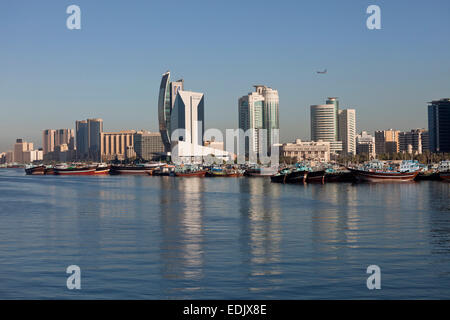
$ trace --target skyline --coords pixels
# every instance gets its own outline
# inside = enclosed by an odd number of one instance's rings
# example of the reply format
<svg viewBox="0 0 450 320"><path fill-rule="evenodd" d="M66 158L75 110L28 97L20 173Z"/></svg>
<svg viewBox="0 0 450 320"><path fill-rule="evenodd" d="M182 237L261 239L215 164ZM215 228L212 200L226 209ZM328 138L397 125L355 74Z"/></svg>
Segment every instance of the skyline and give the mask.
<svg viewBox="0 0 450 320"><path fill-rule="evenodd" d="M427 101L449 97L450 64L446 55L450 45L442 40L450 28L450 23L446 17L450 4L444 1L429 3L411 2L359 1L351 3L335 3L328 1L312 4L301 4L284 0L268 12L261 1L247 1L242 4L232 1L225 4L199 1L192 4L159 2L150 4L138 1L131 6L119 3L76 1L82 12L82 30L67 30L65 10L71 1L52 1L42 4L17 2L0 5L0 35L3 41L0 60L4 76L0 81L0 104L3 111L0 135L0 152L9 150L16 138L23 138L40 146L44 129L73 128L76 119L103 118L106 132L133 129L158 130L157 106L161 74L168 70L173 71L173 79L184 78L191 88L205 93L205 128L238 128L238 99L249 92L252 85L262 83L280 91L280 141L292 141L296 138L309 139L309 106L322 103L327 96L339 96L342 109L357 109L357 132L394 128L403 131L415 128L427 128ZM364 10L371 4L380 5L382 13L382 30L368 30L365 26L367 15ZM185 17L185 12L203 12L205 26ZM247 17L249 12L273 23L253 24ZM165 21L160 12L170 12L173 16ZM324 75L315 72L325 69L329 72Z"/></svg>

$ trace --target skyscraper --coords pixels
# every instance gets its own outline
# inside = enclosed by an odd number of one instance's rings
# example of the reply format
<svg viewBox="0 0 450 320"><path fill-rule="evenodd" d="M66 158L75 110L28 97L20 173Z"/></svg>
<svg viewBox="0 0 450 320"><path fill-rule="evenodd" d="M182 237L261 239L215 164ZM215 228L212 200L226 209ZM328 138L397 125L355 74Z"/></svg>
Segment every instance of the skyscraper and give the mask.
<svg viewBox="0 0 450 320"><path fill-rule="evenodd" d="M33 143L26 142L22 139L16 139L16 142L14 146L14 161L18 163L25 163L25 161L29 162L24 155L25 153L29 151L33 151L34 147Z"/></svg>
<svg viewBox="0 0 450 320"><path fill-rule="evenodd" d="M55 130L51 129L43 130L43 151L44 155L55 151L55 147L65 144L67 145L69 150L75 150L74 134L74 130L70 129L61 129Z"/></svg>
<svg viewBox="0 0 450 320"><path fill-rule="evenodd" d="M84 160L88 158L89 152L89 141L88 136L89 138L88 129L88 123L85 119L81 121L76 121L76 154L76 158L79 160Z"/></svg>
<svg viewBox="0 0 450 320"><path fill-rule="evenodd" d="M87 119L88 126L88 130L89 152L89 159L93 161L101 161L101 134L103 131L103 119L94 118L96 119Z"/></svg>
<svg viewBox="0 0 450 320"><path fill-rule="evenodd" d="M62 144L67 144L69 150L74 150L75 148L74 135L74 130L72 129L59 129L55 130L55 146L64 145Z"/></svg>
<svg viewBox="0 0 450 320"><path fill-rule="evenodd" d="M450 152L450 98L436 100L429 102L428 109L429 145L430 152Z"/></svg>
<svg viewBox="0 0 450 320"><path fill-rule="evenodd" d="M184 90L184 80L179 80L174 82L170 82L170 73L169 71L163 74L160 86L158 105L158 112L159 128L166 153L170 153L171 147L171 139L170 135L171 131L171 113L175 103L175 101L178 91Z"/></svg>
<svg viewBox="0 0 450 320"><path fill-rule="evenodd" d="M43 154L45 155L54 151L55 145L55 140L56 130L48 129L43 131L43 139L42 143L43 147Z"/></svg>
<svg viewBox="0 0 450 320"><path fill-rule="evenodd" d="M260 145L261 143L260 139L259 130L264 128L264 97L260 94L256 92L252 92L247 95L240 98L238 104L239 124L239 128L245 132L249 131L251 135L247 138L245 138L245 152L248 156L250 149L254 154L258 154L261 149Z"/></svg>
<svg viewBox="0 0 450 320"><path fill-rule="evenodd" d="M89 120L76 121L76 146L77 152L76 152L78 160L84 160L101 161L101 134L103 131L103 119L87 119Z"/></svg>
<svg viewBox="0 0 450 320"><path fill-rule="evenodd" d="M255 85L255 92L251 92L246 96L241 97L238 101L239 124L239 128L246 132L250 129L250 136L245 139L245 152L248 156L249 150L257 154L261 153L265 149L268 154L270 154L272 144L279 142L277 141L272 141L272 137L275 133L275 130L279 130L279 98L278 91L263 85ZM265 129L265 134L262 133L261 129Z"/></svg>
<svg viewBox="0 0 450 320"><path fill-rule="evenodd" d="M336 106L333 104L327 104L323 105L310 105L311 137L311 141L326 141L330 142L330 149L331 153L336 153L342 151L342 142L338 141L336 137L337 129L337 119Z"/></svg>
<svg viewBox="0 0 450 320"><path fill-rule="evenodd" d="M339 110L338 114L339 114L338 124L339 132L339 136L338 140L342 142L343 148L343 152L346 154L356 155L356 114L355 109L345 109L343 110Z"/></svg>
<svg viewBox="0 0 450 320"><path fill-rule="evenodd" d="M335 141L339 141L339 122L338 118L339 114L339 102L338 97L328 97L327 101L326 99L326 104L329 105L333 105L336 117L335 124Z"/></svg>
<svg viewBox="0 0 450 320"><path fill-rule="evenodd" d="M186 143L203 146L204 126L204 94L195 92L179 90L177 94L171 114L170 127L171 128L170 137L178 129L184 130L184 136L179 135L176 140L188 142Z"/></svg>

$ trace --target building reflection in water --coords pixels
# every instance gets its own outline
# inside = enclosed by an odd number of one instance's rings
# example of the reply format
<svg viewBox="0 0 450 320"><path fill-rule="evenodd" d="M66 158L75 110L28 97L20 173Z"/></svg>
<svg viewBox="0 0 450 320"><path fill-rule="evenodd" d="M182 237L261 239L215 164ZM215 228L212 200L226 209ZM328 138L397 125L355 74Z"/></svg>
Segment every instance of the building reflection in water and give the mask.
<svg viewBox="0 0 450 320"><path fill-rule="evenodd" d="M203 251L203 228L202 213L204 209L204 183L201 178L183 178L161 177L161 192L160 199L161 217L162 243L160 252L162 257L162 271L163 277L167 279L198 280L203 276L203 266L204 262ZM184 289L194 289L185 287Z"/></svg>
<svg viewBox="0 0 450 320"><path fill-rule="evenodd" d="M425 184L428 189L426 198L428 203L428 213L430 236L428 237L430 244L432 254L442 254L443 257L450 252L450 183L446 182L436 182L432 181ZM443 263L448 264L448 260L442 259Z"/></svg>
<svg viewBox="0 0 450 320"><path fill-rule="evenodd" d="M281 275L280 263L281 257L281 251L280 247L282 238L281 226L280 203L280 187L272 184L259 178L240 179L240 214L241 218L240 225L241 230L239 242L241 247L242 260L242 264L250 266L249 275L250 279L249 290L254 291L273 290L275 286L281 282L279 275Z"/></svg>
<svg viewBox="0 0 450 320"><path fill-rule="evenodd" d="M312 247L312 256L316 263L320 262L324 259L330 260L345 259L356 259L351 250L340 250L348 248L359 248L360 232L360 216L357 204L358 188L350 184L329 183L325 185L311 185L307 186L310 190L312 199L318 203L312 204L311 211Z"/></svg>

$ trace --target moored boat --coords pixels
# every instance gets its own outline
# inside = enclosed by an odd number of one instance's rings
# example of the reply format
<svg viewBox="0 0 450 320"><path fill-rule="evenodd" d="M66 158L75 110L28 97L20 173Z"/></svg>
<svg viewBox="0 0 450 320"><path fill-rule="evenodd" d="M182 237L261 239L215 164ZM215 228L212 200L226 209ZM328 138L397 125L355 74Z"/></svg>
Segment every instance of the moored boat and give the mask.
<svg viewBox="0 0 450 320"><path fill-rule="evenodd" d="M27 175L44 175L46 167L44 165L41 165L37 166L29 166L25 167L25 171Z"/></svg>
<svg viewBox="0 0 450 320"><path fill-rule="evenodd" d="M82 167L55 167L54 170L55 175L94 175L96 170L96 168Z"/></svg>
<svg viewBox="0 0 450 320"><path fill-rule="evenodd" d="M206 176L209 177L238 177L242 176L242 173L237 169L225 169L219 168L221 169L215 168L213 168L208 171L207 170Z"/></svg>
<svg viewBox="0 0 450 320"><path fill-rule="evenodd" d="M413 181L417 175L418 175L419 171L408 172L390 171L369 171L356 169L352 168L348 168L355 176L358 180L362 181L373 182L380 182L397 181L401 182L408 181Z"/></svg>
<svg viewBox="0 0 450 320"><path fill-rule="evenodd" d="M147 171L147 174L154 176L170 176L173 171L175 170L175 166L174 165L170 165L167 164L160 166L152 170Z"/></svg>
<svg viewBox="0 0 450 320"><path fill-rule="evenodd" d="M326 172L325 175L325 182L354 182L356 179L354 175L349 171L338 171L334 172Z"/></svg>
<svg viewBox="0 0 450 320"><path fill-rule="evenodd" d="M194 170L192 171L189 170L185 171L176 172L173 174L177 177L205 177L207 170Z"/></svg>
<svg viewBox="0 0 450 320"><path fill-rule="evenodd" d="M50 166L47 166L44 171L44 174L47 175L54 175L55 173L54 167Z"/></svg>
<svg viewBox="0 0 450 320"><path fill-rule="evenodd" d="M278 183L285 183L287 175L291 172L289 169L285 168L286 169L282 169L278 172L270 177L271 178L271 182Z"/></svg>
<svg viewBox="0 0 450 320"><path fill-rule="evenodd" d="M417 176L421 170L418 161L404 160L396 170L391 164L375 160L359 168L347 168L350 170L357 180L361 181L374 182L380 182L399 181L397 182L413 181Z"/></svg>
<svg viewBox="0 0 450 320"><path fill-rule="evenodd" d="M124 174L143 175L148 174L147 170L148 171L155 168L154 166L144 165L112 165L110 169L110 173L113 174Z"/></svg>
<svg viewBox="0 0 450 320"><path fill-rule="evenodd" d="M274 168L266 167L258 167L254 168L250 168L245 171L245 175L251 177L269 177L274 175L275 173L276 175L276 171Z"/></svg>
<svg viewBox="0 0 450 320"><path fill-rule="evenodd" d="M105 166L99 165L101 166L97 166L94 172L95 175L105 175L109 174L110 170L110 167L109 166Z"/></svg>
<svg viewBox="0 0 450 320"><path fill-rule="evenodd" d="M437 172L427 171L429 172L419 172L415 179L417 181L440 181L441 179L440 174Z"/></svg>
<svg viewBox="0 0 450 320"><path fill-rule="evenodd" d="M295 169L293 170L287 174L285 181L285 183L302 183L306 182L308 171L306 170L299 169Z"/></svg>

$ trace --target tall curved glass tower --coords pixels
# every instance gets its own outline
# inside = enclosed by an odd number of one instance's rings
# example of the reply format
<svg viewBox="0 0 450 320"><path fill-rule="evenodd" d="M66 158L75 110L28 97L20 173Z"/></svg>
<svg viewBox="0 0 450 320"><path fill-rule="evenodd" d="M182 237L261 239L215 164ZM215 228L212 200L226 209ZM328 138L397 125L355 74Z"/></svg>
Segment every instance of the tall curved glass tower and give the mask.
<svg viewBox="0 0 450 320"><path fill-rule="evenodd" d="M179 90L184 90L184 82L182 79L174 82L170 82L170 70L162 75L162 78L160 86L158 105L158 110L159 128L164 146L165 151L168 155L171 150L171 139L170 135L171 129L170 122L172 109L173 109L175 101L177 95Z"/></svg>
<svg viewBox="0 0 450 320"><path fill-rule="evenodd" d="M170 78L170 73L169 71L163 74L160 86L158 105L158 110L159 128L161 135L162 140L164 147L166 153L170 152L170 126L171 108L172 110L171 101Z"/></svg>

